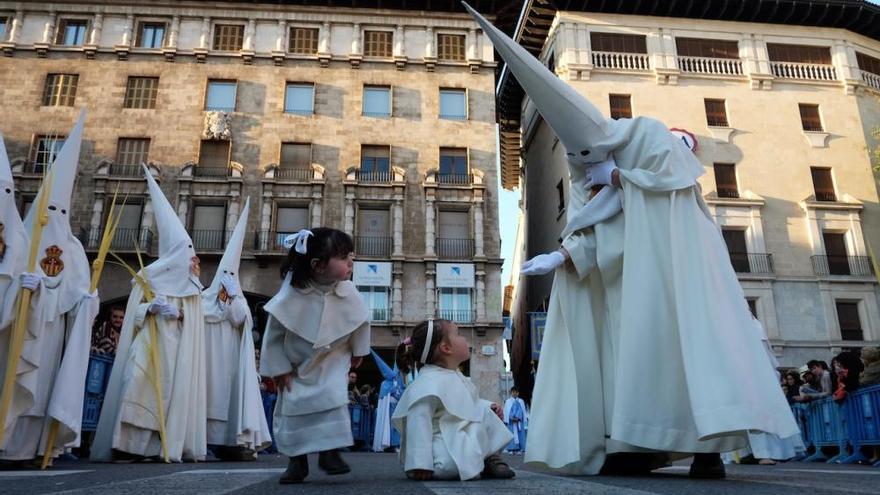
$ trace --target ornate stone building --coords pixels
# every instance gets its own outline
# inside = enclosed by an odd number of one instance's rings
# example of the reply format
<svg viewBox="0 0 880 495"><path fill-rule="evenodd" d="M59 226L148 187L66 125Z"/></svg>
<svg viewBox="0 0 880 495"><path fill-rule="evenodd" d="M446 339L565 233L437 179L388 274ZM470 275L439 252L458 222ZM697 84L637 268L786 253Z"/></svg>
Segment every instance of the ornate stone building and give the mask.
<svg viewBox="0 0 880 495"><path fill-rule="evenodd" d="M13 165L22 211L30 207L40 179L82 106L88 109L82 158L71 219L89 253L95 253L114 191L126 198L113 249L131 259L136 246L149 256L158 248L140 164L146 162L190 230L203 264L203 282L208 285L246 197L250 199L250 226L240 277L260 325L265 319L260 306L280 287L278 268L285 254L280 242L286 234L311 226L332 226L352 234L356 242L355 280L373 312L373 346L386 358L414 324L432 315L456 320L474 348L469 371L486 395L495 396L500 369L501 266L496 189L497 185L493 49L457 2L400 2L276 1L159 1L149 2L106 1L0 2L0 124ZM107 267L99 289L105 306L126 300L130 278L118 267ZM496 14L495 1L475 1L483 13Z"/></svg>
<svg viewBox="0 0 880 495"><path fill-rule="evenodd" d="M814 358L827 359L841 350L880 343L880 290L869 256L869 247L880 256L880 174L873 174L869 150L879 145L876 134L880 121L880 7L864 2L797 1L685 2L554 2L558 10L545 0L528 0L516 30L517 40L612 118L650 116L695 134L699 145L696 154L707 170L699 184L723 234L750 307L764 325L782 366L794 367ZM557 248L568 197L567 165L562 147L508 72L501 70L498 96L503 186L509 188L521 185L523 192L520 256L524 259ZM512 310L515 326L512 361L519 377L527 384L541 334L529 332L529 312L540 312L550 289L550 277L519 278Z"/></svg>

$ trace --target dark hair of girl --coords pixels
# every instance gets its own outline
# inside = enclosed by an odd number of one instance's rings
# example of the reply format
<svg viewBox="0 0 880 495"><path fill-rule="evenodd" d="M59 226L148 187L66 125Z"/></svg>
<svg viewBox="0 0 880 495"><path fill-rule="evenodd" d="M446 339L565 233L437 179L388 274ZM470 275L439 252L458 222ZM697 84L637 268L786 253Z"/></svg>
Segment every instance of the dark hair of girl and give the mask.
<svg viewBox="0 0 880 495"><path fill-rule="evenodd" d="M311 229L313 235L306 240L307 250L305 255L296 252L295 247L291 247L285 260L282 264L280 270L282 279L286 276L288 272L292 272L291 285L298 288L305 288L314 278L314 270L311 263L312 259L317 259L320 264L326 264L330 259L346 257L355 251L352 238L346 233L336 229L320 227Z"/></svg>
<svg viewBox="0 0 880 495"><path fill-rule="evenodd" d="M418 361L421 356L426 344L429 348L427 362L421 364L430 364L436 348L444 337L446 329L450 322L442 319L435 319L431 342L427 342L428 321L420 322L413 330L410 339L410 343L401 343L398 347L396 353L396 357L399 370L405 374L409 373L412 369L417 368Z"/></svg>

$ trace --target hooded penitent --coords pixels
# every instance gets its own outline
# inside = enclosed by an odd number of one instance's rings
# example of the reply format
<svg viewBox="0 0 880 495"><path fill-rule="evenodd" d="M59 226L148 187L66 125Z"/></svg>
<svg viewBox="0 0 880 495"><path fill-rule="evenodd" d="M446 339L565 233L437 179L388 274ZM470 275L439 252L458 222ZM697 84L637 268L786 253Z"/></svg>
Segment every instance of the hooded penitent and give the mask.
<svg viewBox="0 0 880 495"><path fill-rule="evenodd" d="M148 281L155 293L168 296L181 297L201 294L202 286L197 276L191 273L192 259L196 256L191 239L176 213L145 165L144 170L159 236L159 258L144 269Z"/></svg>
<svg viewBox="0 0 880 495"><path fill-rule="evenodd" d="M225 250L211 284L202 294L205 301L216 301L221 292L221 280L228 274L234 278L239 288L238 294L229 294L233 296L244 297L240 287L239 269L249 211L249 197L240 213L239 219L233 232L227 243ZM206 321L219 321L223 319L223 310L218 304L205 304L205 311Z"/></svg>
<svg viewBox="0 0 880 495"><path fill-rule="evenodd" d="M58 289L58 298L52 300L56 306L49 316L50 318L68 312L85 297L89 295L90 276L89 261L80 242L72 233L70 223L71 207L71 199L77 172L86 110L82 110L76 124L57 155L51 171L53 175L47 208L48 222L43 228L37 257L38 263L47 278L46 287ZM28 212L24 222L25 228L31 229L38 209L33 206ZM44 181L39 194L44 194L48 181Z"/></svg>
<svg viewBox="0 0 880 495"><path fill-rule="evenodd" d="M15 295L3 294L5 290L14 285L12 282L26 269L27 253L29 242L27 232L15 204L15 189L9 161L6 152L2 134L0 134L0 304L6 302L8 307L0 307L0 329L4 328L13 316Z"/></svg>

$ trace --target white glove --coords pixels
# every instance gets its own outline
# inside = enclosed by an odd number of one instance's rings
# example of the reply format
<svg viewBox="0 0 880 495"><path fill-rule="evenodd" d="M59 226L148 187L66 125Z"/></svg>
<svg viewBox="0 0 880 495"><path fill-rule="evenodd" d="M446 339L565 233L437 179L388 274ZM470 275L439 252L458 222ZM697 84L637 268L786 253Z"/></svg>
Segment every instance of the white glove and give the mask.
<svg viewBox="0 0 880 495"><path fill-rule="evenodd" d="M177 307L171 304L166 302L161 309L160 314L163 318L171 320L176 320L180 318L180 313Z"/></svg>
<svg viewBox="0 0 880 495"><path fill-rule="evenodd" d="M147 311L152 314L157 314L161 313L162 309L167 303L164 296L159 295L154 298L150 303L148 307Z"/></svg>
<svg viewBox="0 0 880 495"><path fill-rule="evenodd" d="M238 283L232 275L227 273L222 276L220 283L224 287L229 298L233 298L239 294L240 289Z"/></svg>
<svg viewBox="0 0 880 495"><path fill-rule="evenodd" d="M41 283L41 277L35 273L29 272L22 272L20 276L21 282L21 286L32 291L38 291Z"/></svg>
<svg viewBox="0 0 880 495"><path fill-rule="evenodd" d="M524 263L521 268L521 274L526 276L537 275L544 275L554 270L565 262L565 258L562 253L558 251L539 255Z"/></svg>
<svg viewBox="0 0 880 495"><path fill-rule="evenodd" d="M613 158L609 158L608 160L590 165L585 172L586 184L586 188L589 189L597 185L612 185L612 172L617 169L616 163Z"/></svg>

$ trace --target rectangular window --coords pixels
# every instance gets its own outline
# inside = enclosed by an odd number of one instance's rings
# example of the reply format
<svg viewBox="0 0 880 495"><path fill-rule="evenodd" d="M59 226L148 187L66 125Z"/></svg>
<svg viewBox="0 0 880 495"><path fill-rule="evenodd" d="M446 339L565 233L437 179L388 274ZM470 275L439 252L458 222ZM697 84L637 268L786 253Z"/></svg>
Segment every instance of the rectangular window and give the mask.
<svg viewBox="0 0 880 495"><path fill-rule="evenodd" d="M769 58L772 61L797 63L818 64L830 65L832 62L831 57L830 48L813 46L785 44L768 43L767 46Z"/></svg>
<svg viewBox="0 0 880 495"><path fill-rule="evenodd" d="M828 266L828 273L832 275L849 275L851 274L845 236L843 233L823 232L822 234L824 247Z"/></svg>
<svg viewBox="0 0 880 495"><path fill-rule="evenodd" d="M371 320L381 322L390 320L390 304L389 291L387 287L369 286L357 286L363 300L371 312Z"/></svg>
<svg viewBox="0 0 880 495"><path fill-rule="evenodd" d="M675 41L678 56L685 56L711 58L738 59L739 57L738 42L733 41L693 38L685 38L677 37Z"/></svg>
<svg viewBox="0 0 880 495"><path fill-rule="evenodd" d="M472 301L471 290L466 288L440 288L439 309L439 314L440 318L449 320L458 323L473 323L474 317L472 310Z"/></svg>
<svg viewBox="0 0 880 495"><path fill-rule="evenodd" d="M283 238L290 234L295 233L309 226L309 207L304 207L278 206L276 210L275 225L275 229L279 245L283 242Z"/></svg>
<svg viewBox="0 0 880 495"><path fill-rule="evenodd" d="M319 29L313 28L291 27L289 34L289 52L301 55L312 55L317 54L318 50L319 33Z"/></svg>
<svg viewBox="0 0 880 495"><path fill-rule="evenodd" d="M140 228L143 215L143 204L141 199L127 199L124 204L118 203L113 207L113 218L119 218L118 226L115 231L111 244L111 249L128 250L133 250L137 245L140 249Z"/></svg>
<svg viewBox="0 0 880 495"><path fill-rule="evenodd" d="M466 38L464 35L442 34L437 34L437 51L438 59L442 61L465 61L465 50Z"/></svg>
<svg viewBox="0 0 880 495"><path fill-rule="evenodd" d="M641 35L634 35L591 32L591 47L592 51L605 52L634 53L647 54L646 41L646 37Z"/></svg>
<svg viewBox="0 0 880 495"><path fill-rule="evenodd" d="M467 120L467 92L463 89L440 89L440 107L439 116L442 119L457 120Z"/></svg>
<svg viewBox="0 0 880 495"><path fill-rule="evenodd" d="M864 336L859 315L857 302L849 302L835 301L841 336L842 340L860 341L864 340Z"/></svg>
<svg viewBox="0 0 880 495"><path fill-rule="evenodd" d="M124 101L124 108L145 109L155 109L156 107L159 79L158 77L129 77L128 79Z"/></svg>
<svg viewBox="0 0 880 495"><path fill-rule="evenodd" d="M148 138L119 138L118 142L116 164L126 166L136 166L147 162L151 140Z"/></svg>
<svg viewBox="0 0 880 495"><path fill-rule="evenodd" d="M836 194L830 168L811 167L811 172L815 195L817 201L823 201L836 202Z"/></svg>
<svg viewBox="0 0 880 495"><path fill-rule="evenodd" d="M390 256L392 248L392 240L390 228L390 211L386 208L365 208L358 208L357 223L357 231L355 251L358 256Z"/></svg>
<svg viewBox="0 0 880 495"><path fill-rule="evenodd" d="M389 118L392 112L391 101L391 86L364 86L363 95L363 115L369 117Z"/></svg>
<svg viewBox="0 0 880 495"><path fill-rule="evenodd" d="M74 106L78 82L78 74L50 74L47 76L43 98L43 106Z"/></svg>
<svg viewBox="0 0 880 495"><path fill-rule="evenodd" d="M729 253L731 263L736 273L749 273L750 269L745 231L737 229L722 228L722 234Z"/></svg>
<svg viewBox="0 0 880 495"><path fill-rule="evenodd" d="M202 142L199 156L198 169L212 169L219 174L221 169L226 170L229 165L230 142L226 141L204 140ZM209 172L201 171L200 176Z"/></svg>
<svg viewBox="0 0 880 495"><path fill-rule="evenodd" d="M727 116L725 100L723 99L707 99L704 99L704 101L707 119L707 125L715 127L729 127Z"/></svg>
<svg viewBox="0 0 880 495"><path fill-rule="evenodd" d="M748 298L746 299L751 315L756 319L758 318L757 309L757 299L753 298Z"/></svg>
<svg viewBox="0 0 880 495"><path fill-rule="evenodd" d="M194 245L193 246L196 251L203 250L220 250L224 247L226 235L225 229L226 219L226 204L211 204L209 205L195 205L193 209L192 222L189 232Z"/></svg>
<svg viewBox="0 0 880 495"><path fill-rule="evenodd" d="M235 111L236 105L237 81L209 80L206 96L205 111L223 111L230 112Z"/></svg>
<svg viewBox="0 0 880 495"><path fill-rule="evenodd" d="M457 260L472 260L474 253L474 241L471 233L470 218L470 212L454 210L439 210L437 220L437 230L438 234L436 242L437 255L442 259Z"/></svg>
<svg viewBox="0 0 880 495"><path fill-rule="evenodd" d="M720 198L739 198L737 178L734 164L724 163L714 163L715 180L717 193Z"/></svg>
<svg viewBox="0 0 880 495"><path fill-rule="evenodd" d="M282 143L279 165L282 169L304 169L311 170L311 144L305 143Z"/></svg>
<svg viewBox="0 0 880 495"><path fill-rule="evenodd" d="M799 109L802 122L802 127L804 131L822 132L824 130L821 119L818 105L812 104L803 104L799 104Z"/></svg>
<svg viewBox="0 0 880 495"><path fill-rule="evenodd" d="M389 31L374 31L366 30L364 33L364 55L368 57L377 57L388 58L392 57L392 51L393 33Z"/></svg>
<svg viewBox="0 0 880 495"><path fill-rule="evenodd" d="M65 136L56 136L38 135L35 141L32 156L34 167L33 173L42 173L53 163L65 140Z"/></svg>
<svg viewBox="0 0 880 495"><path fill-rule="evenodd" d="M880 76L880 59L863 54L863 53L858 52L856 53L858 65L860 70L866 71L876 75Z"/></svg>
<svg viewBox="0 0 880 495"><path fill-rule="evenodd" d="M467 148L440 148L439 179L441 183L453 183L460 184L469 183L468 152Z"/></svg>
<svg viewBox="0 0 880 495"><path fill-rule="evenodd" d="M361 155L360 180L366 180L385 181L390 180L390 146L385 146L363 145L361 149Z"/></svg>
<svg viewBox="0 0 880 495"><path fill-rule="evenodd" d="M88 22L85 20L77 20L65 19L60 22L56 39L56 44L68 46L80 46L84 44L86 32L88 27Z"/></svg>
<svg viewBox="0 0 880 495"><path fill-rule="evenodd" d="M137 46L143 48L153 48L151 49L161 48L164 46L164 42L166 27L165 23L145 22L140 24L140 28L138 34L139 38L138 39Z"/></svg>
<svg viewBox="0 0 880 495"><path fill-rule="evenodd" d="M0 41L5 41L6 39L6 28L8 20L8 18L6 17L0 16Z"/></svg>
<svg viewBox="0 0 880 495"><path fill-rule="evenodd" d="M22 219L26 217L29 211L35 200L35 196L31 195L22 195L21 206L19 213Z"/></svg>
<svg viewBox="0 0 880 495"><path fill-rule="evenodd" d="M631 99L631 95L609 94L610 106L610 115L612 119L632 118Z"/></svg>
<svg viewBox="0 0 880 495"><path fill-rule="evenodd" d="M214 28L213 49L220 51L240 51L242 47L243 42L244 26L235 24L216 24Z"/></svg>
<svg viewBox="0 0 880 495"><path fill-rule="evenodd" d="M285 113L304 115L312 115L314 111L314 84L308 83L287 83L285 95L285 105L284 109Z"/></svg>

